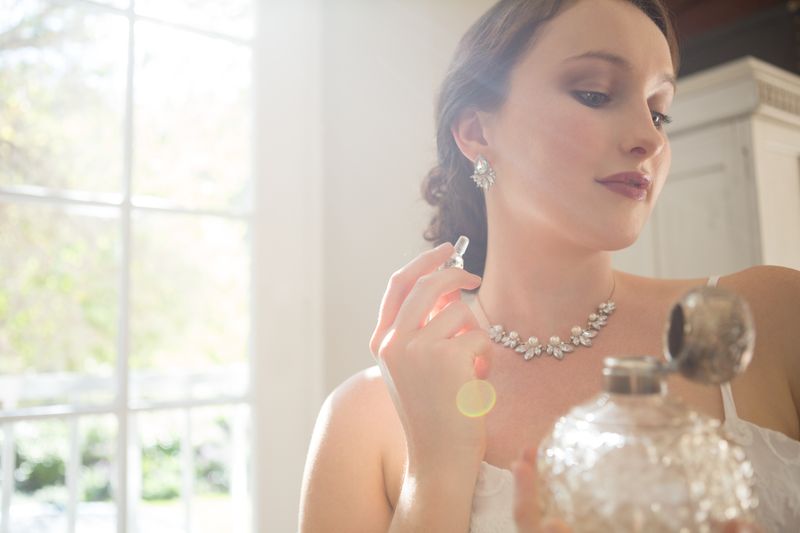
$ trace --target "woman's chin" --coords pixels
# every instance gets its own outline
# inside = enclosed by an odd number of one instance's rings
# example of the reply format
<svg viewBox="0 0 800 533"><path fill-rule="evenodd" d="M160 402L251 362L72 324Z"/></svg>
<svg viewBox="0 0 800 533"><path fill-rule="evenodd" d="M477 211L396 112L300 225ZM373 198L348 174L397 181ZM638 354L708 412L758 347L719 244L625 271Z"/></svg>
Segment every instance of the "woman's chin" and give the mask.
<svg viewBox="0 0 800 533"><path fill-rule="evenodd" d="M606 251L613 252L625 249L636 243L641 233L641 228L638 226L631 226L624 231L621 229L612 233L606 233L597 238L603 243L600 248Z"/></svg>

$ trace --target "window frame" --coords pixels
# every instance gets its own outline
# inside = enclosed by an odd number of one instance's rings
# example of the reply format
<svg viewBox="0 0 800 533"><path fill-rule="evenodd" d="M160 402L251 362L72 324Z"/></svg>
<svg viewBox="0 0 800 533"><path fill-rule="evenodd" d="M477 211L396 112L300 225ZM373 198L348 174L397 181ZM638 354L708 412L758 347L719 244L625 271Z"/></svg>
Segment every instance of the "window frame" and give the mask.
<svg viewBox="0 0 800 533"><path fill-rule="evenodd" d="M77 190L60 190L37 186L0 186L0 205L33 203L59 207L84 206L112 209L119 215L120 269L117 282L119 290L116 358L113 375L115 397L112 403L93 405L64 404L0 410L0 431L3 435L0 457L3 467L0 482L0 533L9 533L11 500L14 492L15 448L13 425L19 422L65 418L69 432L68 454L65 458L66 485L68 493L67 520L68 532L74 532L77 520L78 484L80 473L79 422L82 417L94 415L113 415L117 422L115 474L112 478L114 503L116 507L116 532L136 531L134 511L138 500L136 476L131 476L131 465L137 452L141 453L135 431L135 419L138 413L181 409L185 416L180 432L183 451L191 441L191 413L198 408L216 406L248 409L252 420L255 406L251 392L253 379L249 380L245 394L219 396L201 399L188 399L131 403L129 390L131 377L129 361L130 350L131 234L132 218L141 212L156 212L168 214L216 217L243 222L252 236L254 228L254 207L246 210L169 207L148 204L146 198L138 199L132 196L134 124L134 99L136 68L136 22L143 21L249 48L253 64L256 60L255 38L245 39L136 13L134 0L125 9L89 0L59 0L63 3L84 6L99 13L108 13L126 18L128 30L126 77L123 129L123 165L121 193L96 193ZM187 531L191 531L192 488L194 482L193 453L182 453L182 482L181 499L184 505L184 521ZM252 367L253 353L252 314L255 297L251 289L248 313L250 336L248 340L248 365ZM247 266L251 287L255 280L253 268L253 240L247 250L250 259ZM251 189L256 173L251 164L249 180ZM255 110L256 93L253 89L250 105ZM251 140L256 132L254 123L250 130ZM258 530L250 518L250 530ZM255 78L251 75L251 87L255 87Z"/></svg>

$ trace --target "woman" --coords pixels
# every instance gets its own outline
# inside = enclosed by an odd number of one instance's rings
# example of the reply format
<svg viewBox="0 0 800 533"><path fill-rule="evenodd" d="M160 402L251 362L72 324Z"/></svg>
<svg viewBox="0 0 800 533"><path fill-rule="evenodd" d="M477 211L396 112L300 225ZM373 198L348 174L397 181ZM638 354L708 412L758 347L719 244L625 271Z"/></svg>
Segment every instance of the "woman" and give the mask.
<svg viewBox="0 0 800 533"><path fill-rule="evenodd" d="M689 289L706 283L705 279L677 280L650 279L612 270L611 252L634 244L668 177L671 150L663 127L675 89L678 55L674 32L660 0L502 0L475 23L462 40L440 96L438 108L438 165L427 177L424 194L438 210L426 236L440 245L398 270L390 279L370 346L379 364L343 383L325 402L312 440L302 494L301 523L302 531L505 531L513 529L512 488L516 484L515 518L519 529L534 532L539 526L534 503L532 451L560 415L599 392L602 358L613 354L661 354L661 333L671 305ZM669 388L696 410L733 424L751 437L749 447L761 495L760 518L768 530L800 530L799 464L800 336L792 318L800 316L800 272L778 267L756 267L722 277L718 285L741 294L751 304L758 333L754 359L747 373L735 382L726 409L720 389L674 380ZM581 345L572 352L527 358L488 337L487 326L494 323L539 339L589 335L581 328L571 330L610 298L617 306L589 346ZM462 385L477 376L489 379L497 393L497 405L484 417L470 418L460 414L453 401ZM465 257L466 270L438 268L453 254L452 242L463 233L473 241ZM784 488L779 495L768 492L775 485Z"/></svg>

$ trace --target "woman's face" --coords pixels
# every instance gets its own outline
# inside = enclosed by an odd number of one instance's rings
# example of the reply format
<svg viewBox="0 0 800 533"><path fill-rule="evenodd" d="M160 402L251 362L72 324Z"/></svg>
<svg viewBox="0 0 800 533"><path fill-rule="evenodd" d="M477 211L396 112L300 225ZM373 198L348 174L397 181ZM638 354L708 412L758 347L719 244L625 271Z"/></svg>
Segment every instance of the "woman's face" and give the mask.
<svg viewBox="0 0 800 533"><path fill-rule="evenodd" d="M666 114L674 96L672 60L667 42L660 30L643 12L625 0L581 0L538 29L532 46L512 72L508 97L501 109L485 118L484 136L488 144L487 157L495 169L499 180L487 196L490 220L499 216L516 223L542 225L577 244L595 249L616 250L633 244L644 225L665 182L670 164L670 148L659 114ZM594 181L619 172L639 170L653 178L646 200L638 201L623 196ZM612 60L594 57L575 58L591 52L619 58Z"/></svg>

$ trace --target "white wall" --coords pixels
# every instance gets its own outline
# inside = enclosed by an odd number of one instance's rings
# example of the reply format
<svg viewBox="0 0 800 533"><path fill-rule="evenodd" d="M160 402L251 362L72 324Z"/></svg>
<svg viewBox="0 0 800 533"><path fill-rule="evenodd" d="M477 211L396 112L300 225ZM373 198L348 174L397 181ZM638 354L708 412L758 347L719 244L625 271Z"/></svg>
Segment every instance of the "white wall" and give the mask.
<svg viewBox="0 0 800 533"><path fill-rule="evenodd" d="M308 438L323 390L322 373L322 269L322 180L323 176L321 112L321 0L263 0L257 3L258 27L254 73L256 100L254 163L253 306L253 361L251 377L253 400L253 432L252 467L254 532L287 532L296 530L300 485Z"/></svg>
<svg viewBox="0 0 800 533"><path fill-rule="evenodd" d="M340 0L324 2L323 53L324 247L325 387L328 391L356 371L374 363L367 346L388 276L427 246L421 235L431 212L419 194L419 185L435 161L434 126L434 99L460 35L492 2L488 0Z"/></svg>
<svg viewBox="0 0 800 533"><path fill-rule="evenodd" d="M301 475L313 423L324 397L346 377L374 363L367 346L383 291L390 274L427 246L421 236L430 213L419 194L419 183L435 161L433 112L436 92L460 36L493 0L259 0L255 77L257 95L255 165L254 304L253 361L254 426L253 473L255 531L284 532L296 530Z"/></svg>

